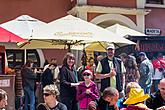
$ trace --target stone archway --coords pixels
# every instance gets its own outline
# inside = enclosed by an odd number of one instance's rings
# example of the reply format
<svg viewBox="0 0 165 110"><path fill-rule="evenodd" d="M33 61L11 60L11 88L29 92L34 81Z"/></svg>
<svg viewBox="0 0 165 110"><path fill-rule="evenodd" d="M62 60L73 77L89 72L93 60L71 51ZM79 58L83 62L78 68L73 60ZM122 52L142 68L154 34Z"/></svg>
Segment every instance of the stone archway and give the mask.
<svg viewBox="0 0 165 110"><path fill-rule="evenodd" d="M138 26L129 18L125 16L118 14L105 14L98 16L91 20L90 22L91 22L98 25L99 24L105 22L112 21L116 21L116 23L124 24L125 25L133 29L137 30L138 28Z"/></svg>

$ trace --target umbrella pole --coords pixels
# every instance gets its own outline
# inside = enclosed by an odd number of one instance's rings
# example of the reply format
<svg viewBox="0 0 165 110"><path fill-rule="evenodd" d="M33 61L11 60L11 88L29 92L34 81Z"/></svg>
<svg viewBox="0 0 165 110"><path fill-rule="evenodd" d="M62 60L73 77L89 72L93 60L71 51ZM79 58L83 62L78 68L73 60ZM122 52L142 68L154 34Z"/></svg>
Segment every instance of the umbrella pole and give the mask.
<svg viewBox="0 0 165 110"><path fill-rule="evenodd" d="M114 43L113 42L114 45L120 48L120 46L118 44Z"/></svg>
<svg viewBox="0 0 165 110"><path fill-rule="evenodd" d="M104 45L100 42L98 41L101 46L106 50L106 46L105 48Z"/></svg>
<svg viewBox="0 0 165 110"><path fill-rule="evenodd" d="M68 52L71 52L71 44L67 44L68 48Z"/></svg>
<svg viewBox="0 0 165 110"><path fill-rule="evenodd" d="M24 57L25 61L24 59L24 65L26 62L27 56L26 52L28 51L25 49L24 50Z"/></svg>

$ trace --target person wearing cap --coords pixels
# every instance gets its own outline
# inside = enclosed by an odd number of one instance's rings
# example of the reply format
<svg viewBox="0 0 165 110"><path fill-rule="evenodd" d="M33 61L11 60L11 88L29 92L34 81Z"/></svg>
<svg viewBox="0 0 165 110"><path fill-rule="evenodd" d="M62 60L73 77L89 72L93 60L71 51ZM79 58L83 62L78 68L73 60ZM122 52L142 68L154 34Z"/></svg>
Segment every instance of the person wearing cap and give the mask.
<svg viewBox="0 0 165 110"><path fill-rule="evenodd" d="M44 100L45 103L41 103L37 106L37 110L67 110L67 109L66 105L65 105L57 100L58 98L57 97L59 96L59 92L57 86L52 84L50 85L46 85L43 90L43 94Z"/></svg>
<svg viewBox="0 0 165 110"><path fill-rule="evenodd" d="M6 107L8 103L7 102L7 95L6 91L5 91L2 89L0 89L0 110L5 110L5 106Z"/></svg>
<svg viewBox="0 0 165 110"><path fill-rule="evenodd" d="M117 104L119 108L119 109L124 108L128 107L127 106L126 104L122 104L126 101L125 100L129 98L129 94L132 88L137 88L141 89L140 84L139 86L138 82L129 82L126 86L126 88L125 93L126 91L125 97L119 99L117 103Z"/></svg>
<svg viewBox="0 0 165 110"><path fill-rule="evenodd" d="M125 101L124 104L127 104L127 108L123 108L120 110L149 110L149 108L143 103L150 97L149 94L144 94L144 90L140 88L131 88L130 92L129 92L128 97Z"/></svg>
<svg viewBox="0 0 165 110"><path fill-rule="evenodd" d="M103 58L100 62L99 60L96 70L96 78L101 79L101 92L103 92L103 90L107 87L112 87L116 88L119 92L123 92L122 91L124 87L124 73L126 72L123 62L119 59L115 57L114 58L115 50L115 46L113 44L109 44L111 45L108 45L106 49L107 49L107 57Z"/></svg>
<svg viewBox="0 0 165 110"><path fill-rule="evenodd" d="M140 74L140 77L139 82L140 86L144 89L144 92L150 94L150 90L152 83L152 75L154 71L153 66L149 59L147 58L146 53L142 52L140 52L139 55L141 61L139 70Z"/></svg>
<svg viewBox="0 0 165 110"><path fill-rule="evenodd" d="M87 110L87 107L90 101L94 100L99 97L99 93L96 85L92 80L93 74L90 70L86 70L82 73L85 81L80 83L78 86L77 93L77 99L79 102L80 106L80 110Z"/></svg>
<svg viewBox="0 0 165 110"><path fill-rule="evenodd" d="M151 98L147 99L146 104L150 109L157 110L155 109L160 110L165 110L165 78L164 78L161 80L160 81L158 85L158 88L159 90L153 94L151 94Z"/></svg>

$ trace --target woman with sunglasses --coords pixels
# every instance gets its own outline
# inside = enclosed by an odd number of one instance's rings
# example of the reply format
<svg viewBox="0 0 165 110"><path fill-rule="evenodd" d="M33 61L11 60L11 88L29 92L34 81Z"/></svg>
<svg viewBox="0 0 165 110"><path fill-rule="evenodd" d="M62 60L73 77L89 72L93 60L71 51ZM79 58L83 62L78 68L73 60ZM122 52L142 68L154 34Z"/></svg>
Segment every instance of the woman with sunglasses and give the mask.
<svg viewBox="0 0 165 110"><path fill-rule="evenodd" d="M68 110L79 110L79 105L77 100L76 99L76 86L79 85L78 81L78 77L77 72L75 66L75 58L73 54L71 53L67 53L65 57L64 58L62 67L59 76L60 74L60 98L61 102L65 104L66 105Z"/></svg>
<svg viewBox="0 0 165 110"><path fill-rule="evenodd" d="M37 106L37 110L67 110L67 109L66 105L65 105L57 100L58 98L57 97L59 96L59 92L57 86L52 84L50 85L46 85L43 90L43 94L44 100L45 103L41 103Z"/></svg>
<svg viewBox="0 0 165 110"><path fill-rule="evenodd" d="M86 70L82 73L85 81L81 83L78 85L77 94L77 100L79 101L80 105L80 110L87 110L87 107L90 102L90 101L94 100L99 97L99 93L96 85L92 80L93 74L90 70Z"/></svg>

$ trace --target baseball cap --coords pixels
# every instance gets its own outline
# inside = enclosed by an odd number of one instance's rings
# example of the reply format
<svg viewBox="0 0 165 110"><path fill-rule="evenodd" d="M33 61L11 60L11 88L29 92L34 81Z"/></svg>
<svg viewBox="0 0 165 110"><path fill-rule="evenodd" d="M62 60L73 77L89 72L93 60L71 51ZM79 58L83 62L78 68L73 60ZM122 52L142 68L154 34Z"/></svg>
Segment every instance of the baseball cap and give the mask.
<svg viewBox="0 0 165 110"><path fill-rule="evenodd" d="M106 49L109 50L109 49L113 49L114 51L115 47L114 44L109 44Z"/></svg>
<svg viewBox="0 0 165 110"><path fill-rule="evenodd" d="M146 53L145 52L141 52L140 51L139 56L146 56Z"/></svg>
<svg viewBox="0 0 165 110"><path fill-rule="evenodd" d="M90 70L83 70L85 71L81 74L88 74L92 75L92 71Z"/></svg>

